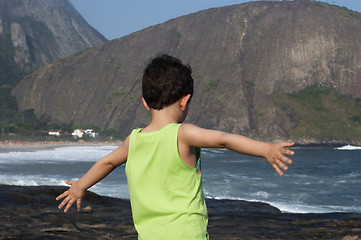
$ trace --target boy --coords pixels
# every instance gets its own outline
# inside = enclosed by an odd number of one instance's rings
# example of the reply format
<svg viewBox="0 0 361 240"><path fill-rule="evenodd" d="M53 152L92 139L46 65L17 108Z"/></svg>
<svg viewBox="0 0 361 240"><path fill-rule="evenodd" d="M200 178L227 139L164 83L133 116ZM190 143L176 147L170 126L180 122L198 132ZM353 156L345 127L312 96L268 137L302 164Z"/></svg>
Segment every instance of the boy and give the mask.
<svg viewBox="0 0 361 240"><path fill-rule="evenodd" d="M238 135L212 130L203 129L191 124L181 124L186 118L190 100L193 94L193 80L190 67L183 65L178 59L164 55L153 60L145 69L142 84L143 103L146 109L151 112L152 118L151 123L143 129L135 129L118 148L108 155L101 159L78 181L66 181L71 187L55 199L65 199L60 203L59 209L65 206L65 213L75 201L79 212L85 191L103 178L119 165L126 163L125 171L127 179L134 223L140 239L180 239L184 240L195 239L208 239L207 228L208 216L203 193L200 169L200 148L226 148L241 153L263 157L270 163L280 176L289 168L285 165L293 162L284 155L293 155L294 152L285 148L293 145L293 143L285 143L271 144L257 141Z"/></svg>

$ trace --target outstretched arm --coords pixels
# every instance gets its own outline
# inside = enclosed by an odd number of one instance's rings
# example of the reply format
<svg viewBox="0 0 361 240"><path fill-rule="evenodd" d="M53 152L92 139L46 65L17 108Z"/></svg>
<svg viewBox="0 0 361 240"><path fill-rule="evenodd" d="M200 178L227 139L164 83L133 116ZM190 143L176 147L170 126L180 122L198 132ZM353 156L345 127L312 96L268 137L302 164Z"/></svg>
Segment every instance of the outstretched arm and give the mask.
<svg viewBox="0 0 361 240"><path fill-rule="evenodd" d="M59 205L59 209L63 208L65 205L64 212L67 212L72 205L76 202L78 211L80 211L81 201L84 195L86 190L101 180L106 176L118 166L126 162L128 153L129 141L129 136L124 142L124 143L108 155L96 162L82 178L77 181L66 181L67 184L72 186L68 190L58 196L56 200L64 199Z"/></svg>
<svg viewBox="0 0 361 240"><path fill-rule="evenodd" d="M219 131L204 129L191 124L184 124L180 127L179 137L182 143L180 144L189 144L189 146L211 148L226 148L236 152L249 155L262 157L266 159L272 166L279 175L283 175L283 171L289 170L286 164L292 164L292 160L286 157L285 155L294 155L294 152L286 148L294 145L294 143L290 142L277 143L273 144L254 140L240 135L232 134Z"/></svg>

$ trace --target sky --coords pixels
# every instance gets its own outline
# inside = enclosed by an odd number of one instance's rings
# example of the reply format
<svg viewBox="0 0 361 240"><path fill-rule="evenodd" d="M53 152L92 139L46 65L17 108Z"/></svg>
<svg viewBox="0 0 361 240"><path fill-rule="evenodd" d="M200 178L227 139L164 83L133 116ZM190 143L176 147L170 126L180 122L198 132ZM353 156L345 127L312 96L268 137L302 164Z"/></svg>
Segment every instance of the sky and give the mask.
<svg viewBox="0 0 361 240"><path fill-rule="evenodd" d="M77 10L89 24L102 34L109 40L122 37L153 25L159 24L174 18L207 9L243 3L253 1L251 0L165 0L69 0ZM361 12L361 0L319 0L319 2L323 2L344 7L354 11Z"/></svg>

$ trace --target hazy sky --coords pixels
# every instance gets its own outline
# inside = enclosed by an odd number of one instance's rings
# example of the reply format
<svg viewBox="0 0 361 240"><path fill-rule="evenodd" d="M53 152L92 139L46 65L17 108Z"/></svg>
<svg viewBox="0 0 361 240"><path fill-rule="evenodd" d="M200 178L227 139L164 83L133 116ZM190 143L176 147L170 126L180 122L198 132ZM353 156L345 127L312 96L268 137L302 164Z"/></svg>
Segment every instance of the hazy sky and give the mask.
<svg viewBox="0 0 361 240"><path fill-rule="evenodd" d="M161 23L174 18L196 12L202 10L218 7L249 2L252 0L69 0L73 5L89 24L95 28L109 40L121 37L153 25ZM346 7L351 10L361 12L361 0L319 0L322 2Z"/></svg>

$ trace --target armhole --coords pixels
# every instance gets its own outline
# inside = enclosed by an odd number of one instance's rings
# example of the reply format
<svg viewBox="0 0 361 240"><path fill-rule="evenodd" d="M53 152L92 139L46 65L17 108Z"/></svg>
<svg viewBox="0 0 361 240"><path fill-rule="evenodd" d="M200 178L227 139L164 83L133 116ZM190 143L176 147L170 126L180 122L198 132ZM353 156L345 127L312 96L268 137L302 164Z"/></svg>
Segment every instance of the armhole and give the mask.
<svg viewBox="0 0 361 240"><path fill-rule="evenodd" d="M197 147L196 148L196 154L197 162L200 161L201 152L201 148Z"/></svg>
<svg viewBox="0 0 361 240"><path fill-rule="evenodd" d="M175 148L176 152L177 159L181 166L187 170L189 171L196 172L197 172L197 169L198 163L200 160L200 148L196 148L196 153L197 163L195 168L190 167L185 164L182 159L180 155L178 147L178 142L179 132L180 126L183 124L177 124L176 137L175 136L176 145L175 143L176 149Z"/></svg>
<svg viewBox="0 0 361 240"><path fill-rule="evenodd" d="M142 128L137 128L139 129L135 129L131 132L129 140L128 153L128 157L125 168L127 168L128 163L131 158L132 152L133 149L135 144L136 138L138 134L141 129Z"/></svg>

